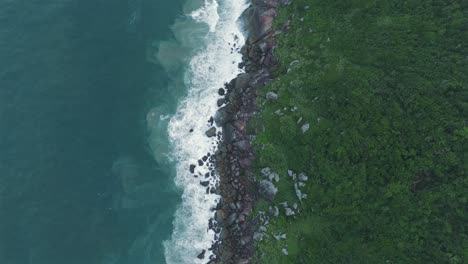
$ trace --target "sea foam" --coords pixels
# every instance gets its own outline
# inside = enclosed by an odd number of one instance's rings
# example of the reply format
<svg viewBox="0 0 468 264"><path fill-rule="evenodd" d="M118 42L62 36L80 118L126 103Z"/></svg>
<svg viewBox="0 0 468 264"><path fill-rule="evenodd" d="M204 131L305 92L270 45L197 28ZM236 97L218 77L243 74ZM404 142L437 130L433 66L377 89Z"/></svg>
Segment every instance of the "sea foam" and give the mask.
<svg viewBox="0 0 468 264"><path fill-rule="evenodd" d="M191 59L184 75L184 81L188 90L186 98L180 102L177 112L169 121L168 132L173 149L173 157L177 162L175 183L183 190L182 203L175 214L174 229L170 240L164 242L166 260L167 264L196 263L206 263L211 253L207 251L205 260L197 260L197 255L203 250L208 250L214 240L214 232L208 229L208 220L215 215L213 211L220 197L215 194L206 194L206 187L200 186L200 180L205 177L195 178L189 171L190 164L197 164L197 160L209 152L214 153L216 146L214 138L208 138L204 132L209 128L208 119L213 116L218 108L216 102L219 97L217 91L242 71L237 67L241 60L241 56L238 51L245 41L239 25L239 18L247 6L247 2L243 0L205 0L204 5L188 14L195 23L205 23L209 28L201 48ZM203 175L209 171L206 166L197 166L195 173Z"/></svg>

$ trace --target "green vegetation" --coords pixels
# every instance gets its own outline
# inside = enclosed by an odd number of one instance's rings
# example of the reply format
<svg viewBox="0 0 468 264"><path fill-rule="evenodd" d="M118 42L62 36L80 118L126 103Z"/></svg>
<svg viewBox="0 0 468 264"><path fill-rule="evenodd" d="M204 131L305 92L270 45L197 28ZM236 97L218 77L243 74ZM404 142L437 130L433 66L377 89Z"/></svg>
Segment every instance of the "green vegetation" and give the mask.
<svg viewBox="0 0 468 264"><path fill-rule="evenodd" d="M294 0L290 6L281 9L276 25L279 30L290 19L290 29L277 36L277 46L275 53L282 65L273 83L260 92L259 101L262 111L257 120L258 134L256 142L258 151L257 168L270 167L282 177L277 185L279 192L273 204L286 201L299 203L294 191L293 180L287 176L287 169L308 174L309 179L303 190L309 196L300 206L302 213L287 218L282 210L280 217L272 218L266 234L287 233L287 239L278 241L269 236L259 243L257 253L261 263L452 263L468 263L468 179L465 174L468 166L467 150L468 134L468 2L460 0L396 0L382 1L360 0ZM270 91L277 93L280 100L264 102L265 94ZM266 210L271 204L261 201L255 211ZM303 134L300 127L307 121L311 128ZM283 115L274 114L276 110L286 108ZM282 253L282 248L288 248L288 256Z"/></svg>

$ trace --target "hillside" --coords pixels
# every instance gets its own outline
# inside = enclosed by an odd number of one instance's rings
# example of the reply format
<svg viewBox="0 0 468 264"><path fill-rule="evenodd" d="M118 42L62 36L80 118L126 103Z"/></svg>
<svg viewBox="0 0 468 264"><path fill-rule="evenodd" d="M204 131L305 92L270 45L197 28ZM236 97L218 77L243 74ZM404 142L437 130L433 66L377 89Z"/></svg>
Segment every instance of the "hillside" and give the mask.
<svg viewBox="0 0 468 264"><path fill-rule="evenodd" d="M274 53L280 63L274 81L260 92L257 103L261 109L251 125L256 131L256 164L258 181L264 175L278 174L279 181L272 180L279 190L272 203L263 199L255 208L255 216L264 220L259 232L256 255L260 263L468 263L468 218L467 214L468 184L467 171L468 63L468 2L435 0L379 1L362 0L342 1L294 0L291 5L281 8L275 23L277 31ZM291 209L294 215L286 216L286 208ZM279 216L274 216L275 206L279 209Z"/></svg>

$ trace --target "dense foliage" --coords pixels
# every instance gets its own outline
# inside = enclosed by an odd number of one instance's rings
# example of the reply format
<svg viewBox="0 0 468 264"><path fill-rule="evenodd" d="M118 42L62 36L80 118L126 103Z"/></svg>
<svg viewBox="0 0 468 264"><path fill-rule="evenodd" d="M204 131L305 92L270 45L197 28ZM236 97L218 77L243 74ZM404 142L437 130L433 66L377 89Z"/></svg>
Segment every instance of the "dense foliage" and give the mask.
<svg viewBox="0 0 468 264"><path fill-rule="evenodd" d="M293 181L287 175L287 169L306 173L310 178L304 190L308 197L300 206L302 212L298 215L286 217L283 211L278 218L271 218L267 234L287 233L287 239L278 241L270 236L258 243L257 255L264 263L468 263L468 180L466 176L468 128L468 2L460 0L395 0L383 1L361 0L294 0L290 6L281 9L276 25L278 29L290 28L277 36L276 54L282 65L274 82L262 91L259 100L262 110L256 121L258 154L257 168L270 167L280 175L279 192L273 204L285 201L300 203L294 192ZM279 101L265 101L265 94L270 91L277 92ZM272 204L263 201L258 204L256 211L266 210ZM301 125L310 123L310 129L302 134ZM287 248L288 256L282 253L282 248Z"/></svg>

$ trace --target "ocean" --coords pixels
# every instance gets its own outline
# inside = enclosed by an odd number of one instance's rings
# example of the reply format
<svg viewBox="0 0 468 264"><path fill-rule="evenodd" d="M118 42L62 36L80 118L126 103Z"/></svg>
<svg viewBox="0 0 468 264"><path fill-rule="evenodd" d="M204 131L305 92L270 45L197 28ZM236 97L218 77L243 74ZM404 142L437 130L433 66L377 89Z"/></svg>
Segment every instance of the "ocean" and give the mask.
<svg viewBox="0 0 468 264"><path fill-rule="evenodd" d="M206 194L205 189L189 171L189 166L208 153L216 150L215 140L205 137L209 119L217 109L218 89L242 71L237 66L242 59L238 52L245 39L239 17L247 5L247 1L209 0L63 0L59 1L9 0L0 3L0 264L87 264L206 263L196 257L201 250L210 248L215 234L207 230L207 223L219 198L216 194ZM206 174L208 167L197 167L196 173Z"/></svg>

